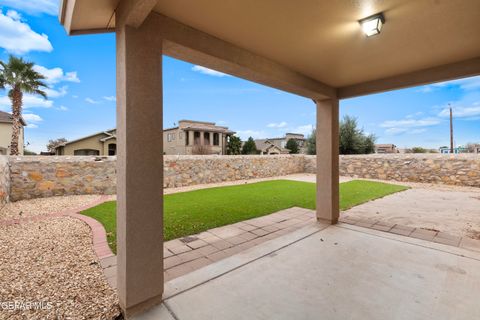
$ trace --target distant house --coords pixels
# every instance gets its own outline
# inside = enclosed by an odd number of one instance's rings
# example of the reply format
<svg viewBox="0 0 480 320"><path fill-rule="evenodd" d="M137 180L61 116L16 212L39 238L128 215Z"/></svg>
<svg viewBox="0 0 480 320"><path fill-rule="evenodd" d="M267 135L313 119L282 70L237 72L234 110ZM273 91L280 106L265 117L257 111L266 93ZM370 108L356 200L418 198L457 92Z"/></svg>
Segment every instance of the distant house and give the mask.
<svg viewBox="0 0 480 320"><path fill-rule="evenodd" d="M375 153L399 153L399 151L396 146L397 145L391 144L375 144Z"/></svg>
<svg viewBox="0 0 480 320"><path fill-rule="evenodd" d="M461 146L453 148L453 153L456 154L463 153L467 153L469 152L468 148ZM445 147L439 147L439 152L442 154L448 154L452 153L450 147L443 146Z"/></svg>
<svg viewBox="0 0 480 320"><path fill-rule="evenodd" d="M13 118L11 114L6 112L0 111L0 155L10 155L10 148L12 132L12 128ZM18 147L20 156L24 154L24 127L26 124L22 117L20 121L21 125L19 136L19 143Z"/></svg>
<svg viewBox="0 0 480 320"><path fill-rule="evenodd" d="M257 150L259 150L261 155L265 155L288 154L289 150L285 148L288 140L292 139L297 141L299 148L299 153L306 153L306 140L303 134L291 133L287 133L284 137L277 138L261 139L256 139L255 143Z"/></svg>
<svg viewBox="0 0 480 320"><path fill-rule="evenodd" d="M226 145L229 136L236 133L227 129L229 127L219 126L212 122L206 122L187 120L180 120L178 126L163 130L164 153L168 155L203 154L226 154ZM113 156L117 154L116 141L116 129L109 130L100 132L65 143L56 147L55 155L86 155Z"/></svg>
<svg viewBox="0 0 480 320"><path fill-rule="evenodd" d="M226 150L228 137L236 133L223 126L219 126L212 122L208 122L188 120L180 120L177 126L172 128L164 129L164 134L163 138L165 154L170 155L212 154L217 154L222 155L226 154Z"/></svg>
<svg viewBox="0 0 480 320"><path fill-rule="evenodd" d="M103 156L112 156L116 155L117 150L116 145L116 129L112 129L103 131L87 136L61 144L55 148L55 155L73 155L86 156L90 155Z"/></svg>

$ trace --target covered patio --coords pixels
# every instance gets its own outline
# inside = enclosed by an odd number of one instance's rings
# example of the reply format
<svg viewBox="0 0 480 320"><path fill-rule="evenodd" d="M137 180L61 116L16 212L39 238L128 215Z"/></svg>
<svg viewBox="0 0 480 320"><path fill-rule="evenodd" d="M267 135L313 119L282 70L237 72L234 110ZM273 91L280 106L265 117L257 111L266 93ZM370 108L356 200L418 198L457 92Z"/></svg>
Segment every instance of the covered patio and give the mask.
<svg viewBox="0 0 480 320"><path fill-rule="evenodd" d="M475 0L453 1L299 1L141 0L80 1L62 0L60 20L70 35L116 31L117 47L117 184L118 294L125 316L139 315L147 309L168 319L174 313L180 319L206 319L279 318L281 310L284 317L314 318L324 312L328 319L363 318L381 319L448 318L470 319L480 311L472 299L479 294L479 257L459 257L459 252L446 252L420 242L411 243L396 239L386 239L380 234L367 234L360 229L328 225L337 223L339 216L338 128L339 100L364 95L480 74L480 3ZM162 55L166 55L312 99L317 107L317 225L297 232L308 232L292 242L289 235L252 249L264 252L252 261L235 267L221 262L169 283L164 291L163 264L163 212ZM204 285L172 294L170 288L189 282L196 275L217 269L231 270L220 272ZM385 24L377 35L367 37L358 21L377 13L383 14ZM241 255L232 257L228 261L243 260ZM295 308L287 310L287 297ZM276 249L268 247L279 242L284 244ZM166 299L169 312L160 303Z"/></svg>

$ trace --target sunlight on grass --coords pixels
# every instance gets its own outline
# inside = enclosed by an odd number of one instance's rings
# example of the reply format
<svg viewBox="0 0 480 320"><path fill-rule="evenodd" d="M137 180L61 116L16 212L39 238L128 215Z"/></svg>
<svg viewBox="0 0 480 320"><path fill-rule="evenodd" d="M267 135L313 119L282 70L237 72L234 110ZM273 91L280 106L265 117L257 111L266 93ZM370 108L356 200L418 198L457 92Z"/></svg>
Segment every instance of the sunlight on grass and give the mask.
<svg viewBox="0 0 480 320"><path fill-rule="evenodd" d="M164 233L165 241L201 232L213 228L265 215L296 206L315 210L315 183L286 180L273 180L262 182L232 186L211 188L165 195L164 200ZM340 184L340 209L345 210L357 205L397 192L409 189L403 186L362 180L356 180ZM102 223L107 231L108 242L113 251L116 252L116 241L115 237L116 223L116 201L110 201L102 204L81 213L94 218Z"/></svg>

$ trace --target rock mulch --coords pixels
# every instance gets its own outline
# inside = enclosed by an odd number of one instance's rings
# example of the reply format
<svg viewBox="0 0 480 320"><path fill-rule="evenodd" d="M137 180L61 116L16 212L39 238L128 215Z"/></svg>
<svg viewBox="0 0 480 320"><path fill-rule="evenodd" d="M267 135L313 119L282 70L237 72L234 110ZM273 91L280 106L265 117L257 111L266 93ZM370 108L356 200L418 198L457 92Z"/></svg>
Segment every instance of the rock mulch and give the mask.
<svg viewBox="0 0 480 320"><path fill-rule="evenodd" d="M77 195L73 196L64 196L33 199L7 203L4 207L0 209L0 220L17 219L28 217L51 214L70 210L78 208L99 199L100 195Z"/></svg>
<svg viewBox="0 0 480 320"><path fill-rule="evenodd" d="M115 319L120 313L118 299L115 292L107 283L98 260L92 248L92 237L90 228L84 223L76 219L65 217L58 217L38 222L28 223L0 228L0 319ZM43 308L18 308L11 310L11 303L16 301L22 303L43 303Z"/></svg>

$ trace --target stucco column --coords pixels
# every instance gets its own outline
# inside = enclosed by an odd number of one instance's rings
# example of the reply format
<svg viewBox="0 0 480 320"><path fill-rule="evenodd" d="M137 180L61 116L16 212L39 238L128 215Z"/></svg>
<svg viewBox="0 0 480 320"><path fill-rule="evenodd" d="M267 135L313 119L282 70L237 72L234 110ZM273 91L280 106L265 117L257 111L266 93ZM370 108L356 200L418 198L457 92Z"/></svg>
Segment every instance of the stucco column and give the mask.
<svg viewBox="0 0 480 320"><path fill-rule="evenodd" d="M339 103L337 99L323 100L317 102L316 147L317 184L316 211L317 219L329 222L333 224L338 223L339 213Z"/></svg>
<svg viewBox="0 0 480 320"><path fill-rule="evenodd" d="M117 54L117 139L118 143L117 172L117 289L121 307L127 316L140 312L160 302L162 298L163 288L163 146L162 119L162 59L161 42L141 27L137 29L127 26L117 26L116 34Z"/></svg>
<svg viewBox="0 0 480 320"><path fill-rule="evenodd" d="M188 131L189 137L189 141L188 145L190 146L194 145L194 131Z"/></svg>
<svg viewBox="0 0 480 320"><path fill-rule="evenodd" d="M204 143L204 132L202 131L200 131L200 145L202 145L203 147Z"/></svg>

